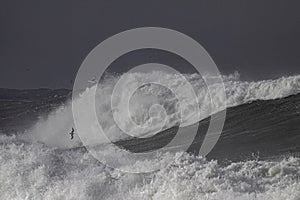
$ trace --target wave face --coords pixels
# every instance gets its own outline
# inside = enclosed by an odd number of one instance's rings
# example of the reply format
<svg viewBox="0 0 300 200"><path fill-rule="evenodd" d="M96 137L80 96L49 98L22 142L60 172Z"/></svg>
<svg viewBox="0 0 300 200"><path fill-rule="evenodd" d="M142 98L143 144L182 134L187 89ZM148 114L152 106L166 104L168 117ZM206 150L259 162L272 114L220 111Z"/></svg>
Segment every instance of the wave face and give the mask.
<svg viewBox="0 0 300 200"><path fill-rule="evenodd" d="M112 115L111 104L111 96L114 86L119 78L118 76L108 76L97 88L95 85L87 89L72 102L80 107L81 118L80 122L82 126L89 130L89 135L84 136L89 145L94 144L102 144L105 140L95 131L98 121L94 123L87 109L87 105L91 105L90 99L93 92L96 90L96 110L99 121L105 133L113 140L124 139L121 129L126 131L129 135L140 136L157 132L160 128L167 129L179 123L183 126L188 126L208 117L212 114L224 109L224 102L226 102L227 107L231 107L247 103L256 100L264 100L282 98L300 92L300 76L285 77L274 80L268 80L256 82L246 82L240 81L238 73L223 77L227 99L219 96L219 87L211 86L211 93L208 92L204 81L199 74L186 75L187 82L182 82L182 78L171 74L165 74L161 72L154 72L150 73L138 73L126 74L126 82L123 86L122 90L125 94L139 83L144 81L156 79L158 83L162 80L167 83L167 88L158 86L154 84L149 84L138 89L131 98L129 104L130 114L130 118L123 113L119 113L119 118L121 122L117 125ZM40 120L30 131L30 138L41 141L47 145L65 148L71 148L82 145L79 138L75 137L76 142L70 141L67 135L61 133L68 133L73 126L74 128L71 106L71 101L63 107L58 108L47 116L45 120ZM180 103L169 88L180 91L178 93L186 94L187 84L191 84L198 99L198 104L193 100ZM164 112L156 112L152 115L152 105L160 105L164 108ZM114 102L117 108L126 106L124 102L121 98ZM142 126L132 126L131 119L137 124ZM199 107L200 115L197 111L196 107ZM165 122L162 128L161 121ZM56 141L59 136L61 141Z"/></svg>
<svg viewBox="0 0 300 200"><path fill-rule="evenodd" d="M288 155L292 155L300 151L300 136L299 132L300 128L300 94L273 100L257 100L250 103L228 108L225 123L220 138L212 150L206 157L210 159L215 159L221 162L229 163L233 161L243 161L256 158L265 159L275 158L279 156ZM133 152L147 152L155 150L167 145L173 139L177 133L178 128L174 127L169 129L162 131L154 136L146 138L129 138L125 140L114 142L114 144ZM210 122L219 119L214 117L202 120L198 123L198 130L193 142L188 141L189 136L193 134L190 131L190 126L182 127L180 131L184 132L184 137L180 139L181 145L187 144L191 144L187 150L189 153L198 154Z"/></svg>
<svg viewBox="0 0 300 200"><path fill-rule="evenodd" d="M150 160L145 160L128 165L124 165L122 169L146 169L154 165L163 166L158 172L135 174L125 173L105 166L98 161L83 147L77 135L71 141L68 134L73 124L72 114L68 91L56 90L13 91L0 89L0 178L0 199L150 199L228 199L252 200L256 199L269 200L296 200L300 199L300 151L299 146L300 106L300 76L283 77L278 79L255 82L240 82L238 73L223 77L227 96L227 116L222 136L208 158L217 159L212 160L185 153L181 156L168 153L162 154ZM201 116L195 115L192 102L180 105L172 92L166 88L155 85L147 85L139 89L133 96L130 103L131 117L138 124L144 125L142 129L138 130L124 124L124 128L138 135L156 130L155 123L160 116L148 111L152 104L159 104L165 108L164 118L166 122L165 128L174 126L183 118L184 128L198 120L201 128L206 126L209 115L224 108L218 106L218 91L213 91L213 97L208 97L204 82L197 74L185 76L193 87L199 100ZM107 132L115 136L115 142L123 142L124 147L132 145L136 148L140 144L127 140L119 141L120 136L111 115L110 106L110 96L118 76L108 76L98 87L96 94L96 108L102 125ZM171 88L184 88L184 83L177 80L176 76L159 73L145 74L128 74L128 82L124 87L124 91L150 76L166 79ZM99 138L90 137L90 140L105 153L121 161L129 159L119 154L120 149L105 143ZM95 126L84 112L88 103L88 98L95 86L91 86L72 101L82 106L83 123L91 127ZM224 164L220 160L228 158L232 155L237 158L236 154L244 154L247 159L239 158ZM253 150L260 150L268 159L252 157ZM209 106L210 98L216 100L213 108ZM197 140L191 145L197 148L201 144ZM153 127L146 127L152 117ZM163 136L167 139L173 137L167 134ZM175 158L175 163L166 164ZM29 129L29 124L35 124Z"/></svg>

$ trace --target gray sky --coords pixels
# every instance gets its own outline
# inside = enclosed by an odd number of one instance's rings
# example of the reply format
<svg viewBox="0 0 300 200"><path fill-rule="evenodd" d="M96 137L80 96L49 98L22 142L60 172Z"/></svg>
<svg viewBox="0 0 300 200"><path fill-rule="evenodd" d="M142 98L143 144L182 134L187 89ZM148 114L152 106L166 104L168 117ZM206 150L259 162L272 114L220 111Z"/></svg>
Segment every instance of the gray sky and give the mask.
<svg viewBox="0 0 300 200"><path fill-rule="evenodd" d="M243 79L250 80L258 80L279 77L285 75L300 74L300 1L266 0L255 1L251 0L245 1L241 0L179 1L173 0L167 1L163 0L105 1L62 0L44 1L1 0L0 11L0 87L17 88L71 88L77 71L85 56L99 43L110 36L125 30L138 27L153 26L169 28L185 33L195 39L207 50L214 60L222 73L228 74L236 70L240 72ZM140 56L135 59L157 60L153 52L150 56Z"/></svg>

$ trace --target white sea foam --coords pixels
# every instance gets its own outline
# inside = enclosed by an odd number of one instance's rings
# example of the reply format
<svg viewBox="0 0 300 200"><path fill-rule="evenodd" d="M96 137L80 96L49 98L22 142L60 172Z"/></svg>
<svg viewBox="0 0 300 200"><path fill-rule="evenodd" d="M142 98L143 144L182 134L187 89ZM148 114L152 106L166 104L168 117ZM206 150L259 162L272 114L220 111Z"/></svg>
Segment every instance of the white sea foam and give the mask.
<svg viewBox="0 0 300 200"><path fill-rule="evenodd" d="M90 154L79 149L65 150L50 148L38 143L20 143L16 137L1 136L0 140L6 143L0 145L0 199L77 199L81 200L98 199L131 200L135 199L164 200L199 199L216 200L220 199L261 200L300 200L300 159L291 157L277 161L252 161L233 163L228 166L221 166L215 161L208 161L203 158L195 157L185 154L181 156L167 154L160 155L159 159L167 162L175 157L175 162L159 171L147 174L127 174L104 166L93 158ZM157 164L157 160L153 159L135 164L129 167L136 168L149 165Z"/></svg>
<svg viewBox="0 0 300 200"><path fill-rule="evenodd" d="M219 97L219 87L211 86L211 93L207 93L207 87L199 74L185 75L188 82L182 82L182 78L178 78L178 76L161 72L153 72L151 73L139 73L125 74L127 82L123 86L124 93L134 87L140 82L155 77L158 83L161 79L168 83L167 88L152 84L143 86L135 92L131 99L129 108L131 117L121 115L121 123L122 128L138 136L157 130L161 126L161 121L165 120L165 128L171 127L181 122L182 126L190 125L210 115L223 109L222 106L225 100L228 107L244 104L256 100L264 100L280 98L299 93L300 91L300 75L280 78L273 80L266 80L255 82L247 82L239 80L239 74L235 73L231 75L223 77L227 98ZM90 144L98 144L107 141L96 132L97 121L93 121L90 114L94 110L88 110L91 104L91 95L96 89L96 109L99 121L104 131L112 140L116 140L120 139L120 130L116 124L112 116L111 103L111 95L115 84L119 77L117 76L109 76L98 85L98 89L95 85L87 89L76 98L72 102L79 106L81 117L80 122L82 127L86 127L89 133L86 133ZM67 102L66 106L59 108L37 122L35 126L28 133L30 139L39 140L50 146L69 148L80 146L81 143L76 133L75 140L70 141L68 133L73 126L74 128L71 102ZM179 93L186 93L185 84L191 84L198 98L199 105L195 105L195 101L186 101L180 104L177 98L169 89L180 89ZM151 114L153 104L159 104L165 108L165 113L161 113ZM128 121L129 117L138 125L143 125L143 127L132 126ZM121 107L125 105L120 99L116 102ZM195 106L199 106L200 114L196 112ZM207 77L212 79L215 77Z"/></svg>

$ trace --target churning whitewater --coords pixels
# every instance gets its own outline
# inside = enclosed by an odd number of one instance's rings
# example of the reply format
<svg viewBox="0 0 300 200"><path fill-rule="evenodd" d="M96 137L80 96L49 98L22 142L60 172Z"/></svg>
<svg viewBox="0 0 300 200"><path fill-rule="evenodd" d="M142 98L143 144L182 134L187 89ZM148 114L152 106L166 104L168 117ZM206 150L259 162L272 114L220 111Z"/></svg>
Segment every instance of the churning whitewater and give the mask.
<svg viewBox="0 0 300 200"><path fill-rule="evenodd" d="M156 165L167 166L153 173L130 174L104 165L93 157L85 148L77 134L74 135L74 140L70 140L69 133L74 124L72 113L72 103L82 108L82 125L87 126L92 132L96 125L90 118L86 108L93 90L96 91L96 112L103 131L115 141L123 139L112 113L117 111L121 120L122 130L128 131L131 135L140 136L172 127L178 124L183 127L188 126L206 118L213 114L226 108L222 106L226 100L226 107L232 109L231 113L233 117L240 113L239 107L257 101L262 102L268 100L276 105L285 108L293 109L293 115L299 118L300 108L299 94L300 90L300 75L279 78L279 79L254 82L241 81L238 73L223 77L227 98L223 99L218 94L218 87L210 87L210 95L202 77L197 74L185 75L187 82L183 82L175 75L158 72L150 73L134 73L125 75L127 81L123 88L124 94L140 82L156 77L158 83L163 80L168 83L168 87L163 87L156 84L148 84L138 89L131 98L129 103L130 117L138 126L134 126L126 120L129 118L117 109L125 105L120 94L114 103L115 109L111 110L111 95L119 77L115 75L109 75L101 81L100 85L93 85L82 92L75 99L65 98L60 98L61 91L51 91L51 98L43 98L45 91L37 90L33 92L41 94L34 98L28 93L15 100L6 101L7 91L2 91L1 109L6 115L5 119L9 119L6 124L1 123L0 148L0 199L158 199L233 199L250 200L259 199L296 200L300 199L300 159L295 155L291 156L277 157L271 160L249 159L245 161L241 160L227 165L220 164L217 160L212 160L185 153L181 156L167 153L158 155L155 159L138 162L128 166L122 166L125 172L127 168L147 170L150 166ZM32 122L33 126L17 132L11 132L11 121L22 130L23 125L18 117L34 108L47 105L49 100L54 105L51 111L40 114L37 121ZM98 146L103 152L118 160L127 159L126 157L114 157L119 149L111 144L106 143L102 137L93 137L98 133L84 133L84 137L88 137L89 145ZM185 93L186 84L191 84L199 101L190 101L180 102L171 90L180 89L179 93ZM288 116L277 115L274 123L279 123L289 120ZM200 114L195 112L195 107L199 107ZM245 115L251 114L244 109ZM267 130L274 133L278 130ZM258 106L265 105L258 102ZM294 125L300 122L295 120ZM225 123L231 123L230 119Z"/></svg>

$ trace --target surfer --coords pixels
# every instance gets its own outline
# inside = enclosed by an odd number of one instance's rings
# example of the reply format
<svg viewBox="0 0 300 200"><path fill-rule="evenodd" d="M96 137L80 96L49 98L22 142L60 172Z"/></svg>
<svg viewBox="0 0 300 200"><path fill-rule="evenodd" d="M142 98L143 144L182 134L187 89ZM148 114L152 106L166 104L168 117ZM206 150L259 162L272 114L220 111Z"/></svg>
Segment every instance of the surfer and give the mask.
<svg viewBox="0 0 300 200"><path fill-rule="evenodd" d="M72 130L69 134L71 135L71 141L74 137L74 128L72 126Z"/></svg>

